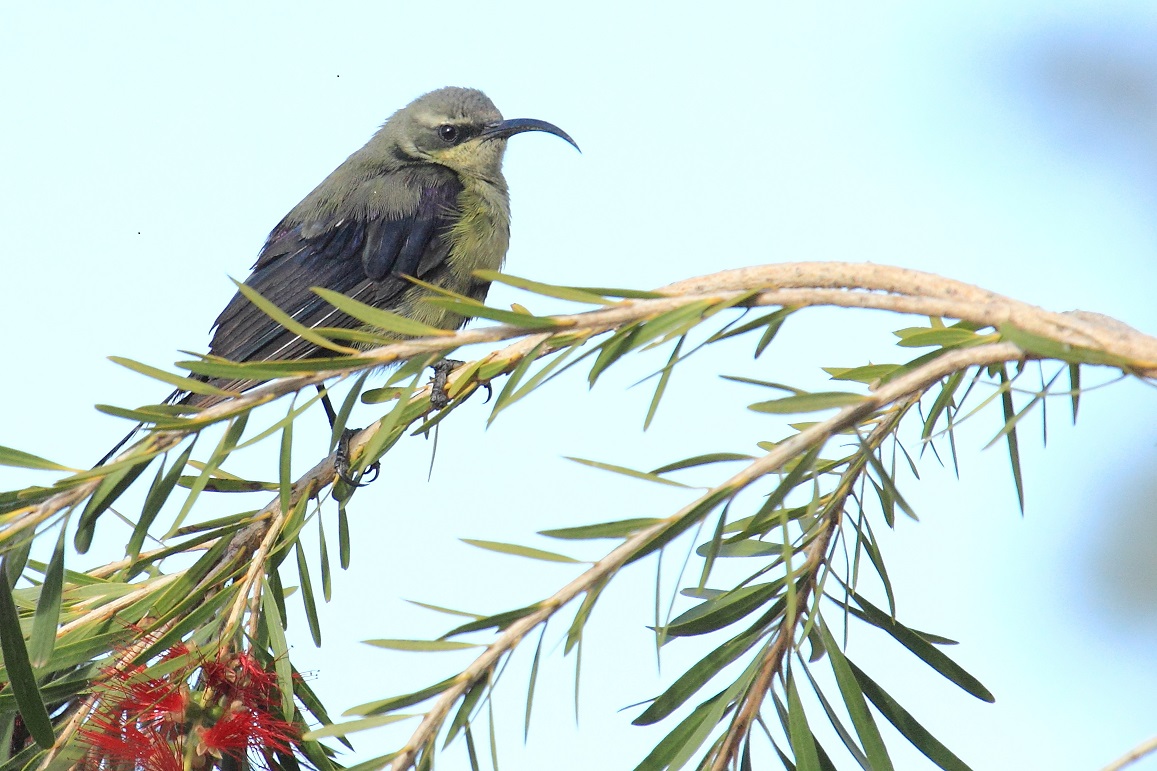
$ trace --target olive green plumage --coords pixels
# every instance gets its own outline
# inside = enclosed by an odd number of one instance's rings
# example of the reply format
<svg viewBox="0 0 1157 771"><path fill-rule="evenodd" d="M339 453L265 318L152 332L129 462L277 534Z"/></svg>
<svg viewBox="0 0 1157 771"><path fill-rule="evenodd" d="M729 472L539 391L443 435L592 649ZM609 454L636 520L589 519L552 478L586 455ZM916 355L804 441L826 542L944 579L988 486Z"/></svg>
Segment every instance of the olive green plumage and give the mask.
<svg viewBox="0 0 1157 771"><path fill-rule="evenodd" d="M479 90L449 87L430 92L393 114L363 147L355 152L312 191L273 229L246 283L306 326L353 327L360 324L321 300L310 288L324 287L439 328L452 329L462 325L463 318L420 301L429 293L403 277L408 276L478 299L484 299L489 284L472 276L474 270L500 268L509 244L510 215L508 189L500 168L508 137L530 130L546 131L575 144L566 133L549 123L531 119L504 120L492 102ZM235 361L306 358L319 354L317 347L284 329L238 292L216 320L210 353ZM180 403L201 407L218 400L189 393ZM242 391L255 383L217 380L213 384Z"/></svg>

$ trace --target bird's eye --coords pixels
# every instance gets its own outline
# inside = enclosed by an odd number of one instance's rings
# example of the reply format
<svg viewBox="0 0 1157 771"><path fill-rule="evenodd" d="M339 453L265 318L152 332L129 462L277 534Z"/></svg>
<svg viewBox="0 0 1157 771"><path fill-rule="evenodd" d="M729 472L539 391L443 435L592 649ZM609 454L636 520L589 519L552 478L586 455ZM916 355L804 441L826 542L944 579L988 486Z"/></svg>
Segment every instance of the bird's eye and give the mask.
<svg viewBox="0 0 1157 771"><path fill-rule="evenodd" d="M455 142L458 138L459 134L458 128L456 126L448 124L443 124L437 128L439 137L448 144Z"/></svg>

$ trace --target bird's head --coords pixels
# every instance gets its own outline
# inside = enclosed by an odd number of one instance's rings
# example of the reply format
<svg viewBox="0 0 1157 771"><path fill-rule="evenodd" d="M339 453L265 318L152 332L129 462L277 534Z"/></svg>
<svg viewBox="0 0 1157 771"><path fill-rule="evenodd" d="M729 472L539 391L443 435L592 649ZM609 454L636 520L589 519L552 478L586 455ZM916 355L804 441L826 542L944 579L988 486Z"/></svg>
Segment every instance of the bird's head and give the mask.
<svg viewBox="0 0 1157 771"><path fill-rule="evenodd" d="M390 151L393 161L403 163L434 163L445 166L462 175L497 181L500 177L501 163L507 139L515 134L530 131L542 131L560 137L578 149L577 144L561 129L544 121L533 119L504 119L491 100L479 90L455 87L447 87L423 95L391 116L376 138L383 141L382 149Z"/></svg>

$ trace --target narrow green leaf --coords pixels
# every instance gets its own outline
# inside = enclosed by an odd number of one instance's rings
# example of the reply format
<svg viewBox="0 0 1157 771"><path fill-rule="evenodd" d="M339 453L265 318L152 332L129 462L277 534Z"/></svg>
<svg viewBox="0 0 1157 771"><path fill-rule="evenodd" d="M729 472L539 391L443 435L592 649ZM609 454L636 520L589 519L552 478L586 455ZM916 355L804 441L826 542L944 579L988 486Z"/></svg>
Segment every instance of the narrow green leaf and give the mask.
<svg viewBox="0 0 1157 771"><path fill-rule="evenodd" d="M871 624L887 632L914 654L947 679L968 693L983 701L991 703L995 701L994 696L984 685L941 651L921 636L888 616L881 610L854 591L851 595L862 611L845 605L850 612Z"/></svg>
<svg viewBox="0 0 1157 771"><path fill-rule="evenodd" d="M292 664L289 657L287 641L284 632L283 603L278 601L282 592L280 588L280 580L276 579L276 588L269 579L276 576L275 572L268 575L263 582L262 599L262 621L267 632L273 657L274 669L278 679L278 684L281 697L281 714L288 719L292 717L294 710L294 696Z"/></svg>
<svg viewBox="0 0 1157 771"><path fill-rule="evenodd" d="M457 682L457 678L452 677L428 687L411 693L370 702L347 709L342 716L371 716L384 714L422 702L446 690Z"/></svg>
<svg viewBox="0 0 1157 771"><path fill-rule="evenodd" d="M137 462L136 465L126 467L111 473L104 479L90 498L79 520L74 538L74 545L78 552L85 553L90 545L97 520L137 478L151 462L153 455Z"/></svg>
<svg viewBox="0 0 1157 771"><path fill-rule="evenodd" d="M902 735L906 738L921 752L945 771L972 771L972 769L960 759L917 722L912 715L908 712L857 666L849 659L848 664L855 676L863 693Z"/></svg>
<svg viewBox="0 0 1157 771"><path fill-rule="evenodd" d="M821 368L835 380L856 382L870 384L890 378L894 374L905 370L904 365L892 364L883 364L879 365L868 365L850 368Z"/></svg>
<svg viewBox="0 0 1157 771"><path fill-rule="evenodd" d="M933 403L925 420L921 436L923 440L928 440L935 430L936 423L942 413L953 404L953 398L956 391L963 380L964 372L958 372L948 377Z"/></svg>
<svg viewBox="0 0 1157 771"><path fill-rule="evenodd" d="M348 516L344 505L339 505L338 510L339 559L340 566L344 570L348 569L350 562L350 533L349 529Z"/></svg>
<svg viewBox="0 0 1157 771"><path fill-rule="evenodd" d="M186 369L193 373L215 378L262 381L299 375L308 375L320 372L350 370L387 362L376 357L352 356L300 359L281 361L275 360L239 363L209 358L197 361L189 360L176 362L176 366ZM143 418L131 417L139 421L158 422L158 417L147 415ZM98 405L98 410L107 411L103 405Z"/></svg>
<svg viewBox="0 0 1157 771"><path fill-rule="evenodd" d="M483 549L545 561L571 563L580 563L581 561L567 556L544 550L513 544L483 540L469 539L459 539L470 545Z"/></svg>
<svg viewBox="0 0 1157 771"><path fill-rule="evenodd" d="M657 475L699 466L724 462L749 461L754 460L753 456L746 454L720 452L695 456L671 463L652 470L650 474Z"/></svg>
<svg viewBox="0 0 1157 771"><path fill-rule="evenodd" d="M664 719L681 706L725 667L735 661L761 639L763 631L753 626L753 628L727 641L689 668L641 714L631 722L634 726L651 725Z"/></svg>
<svg viewBox="0 0 1157 771"><path fill-rule="evenodd" d="M586 591L582 602L569 628L564 648L564 655L568 654L581 639L583 629L601 592L605 586L605 582L598 582Z"/></svg>
<svg viewBox="0 0 1157 771"><path fill-rule="evenodd" d="M536 330L555 329L564 326L557 319L504 310L481 305L474 305L447 298L424 298L422 302L451 312L466 318L483 318L518 328Z"/></svg>
<svg viewBox="0 0 1157 771"><path fill-rule="evenodd" d="M242 295L280 325L293 334L322 348L340 353L352 355L358 353L357 349L347 347L336 344L302 324L275 304L265 298L254 288L244 283L233 280Z"/></svg>
<svg viewBox="0 0 1157 771"><path fill-rule="evenodd" d="M4 555L0 563L0 651L7 674L9 689L14 695L26 729L39 746L46 749L51 748L55 742L54 731L38 687L21 628L18 611L14 601L8 577L8 555Z"/></svg>
<svg viewBox="0 0 1157 771"><path fill-rule="evenodd" d="M778 399L751 404L748 408L757 412L776 414L792 414L812 412L835 408L839 408L859 404L865 401L867 397L859 394L840 392L816 392L785 397Z"/></svg>
<svg viewBox="0 0 1157 771"><path fill-rule="evenodd" d="M797 771L822 771L815 740L808 724L802 703L793 677L789 675L787 681L789 739L796 762Z"/></svg>
<svg viewBox="0 0 1157 771"><path fill-rule="evenodd" d="M229 425L198 478L194 483L171 527L162 540L172 537L181 526L191 510L193 505L212 477L214 470L220 466L228 457L240 439L246 427L249 413L243 413L230 420Z"/></svg>
<svg viewBox="0 0 1157 771"><path fill-rule="evenodd" d="M280 511L285 512L290 511L293 483L293 479L291 471L293 428L293 422L289 422L283 427L279 450L279 465L278 488ZM292 410L292 402L289 410Z"/></svg>
<svg viewBox="0 0 1157 771"><path fill-rule="evenodd" d="M475 270L472 274L484 280L508 285L541 295L580 303L602 305L615 304L600 294L584 289L543 283L491 270Z"/></svg>
<svg viewBox="0 0 1157 771"><path fill-rule="evenodd" d="M540 531L540 535L558 539L575 540L582 540L612 538L628 538L643 529L658 524L664 520L653 518L633 518L598 524Z"/></svg>
<svg viewBox="0 0 1157 771"><path fill-rule="evenodd" d="M34 469L68 471L76 471L68 467L45 459L38 456L5 446L0 446L0 466L16 467Z"/></svg>
<svg viewBox="0 0 1157 771"><path fill-rule="evenodd" d="M316 647L321 647L321 631L308 566L303 547L300 541L296 541L295 547L301 590L305 612L313 641Z"/></svg>
<svg viewBox="0 0 1157 771"><path fill-rule="evenodd" d="M543 624L541 629L539 638L536 646L529 678L526 701L524 724L524 742L528 736L531 716L533 700L537 678L543 640L544 640L547 624Z"/></svg>
<svg viewBox="0 0 1157 771"><path fill-rule="evenodd" d="M303 739L309 741L332 737L343 737L361 731L413 718L420 715L400 714L392 714L358 719L337 724L325 725L317 729L309 731L302 735Z"/></svg>
<svg viewBox="0 0 1157 771"><path fill-rule="evenodd" d="M367 468L385 452L396 437L395 429L401 424L403 416L410 400L422 376L420 373L412 378L399 394L397 401L389 413L381 419L374 433L362 448L354 464L353 471L360 472Z"/></svg>
<svg viewBox="0 0 1157 771"><path fill-rule="evenodd" d="M621 466L570 456L565 456L567 460L595 468L639 479L675 487L690 489L689 485L663 478L652 473L642 472Z"/></svg>
<svg viewBox="0 0 1157 771"><path fill-rule="evenodd" d="M442 635L442 639L448 638L471 632L494 628L503 629L518 620L540 609L537 603L525 607L480 618L461 625Z"/></svg>
<svg viewBox="0 0 1157 771"><path fill-rule="evenodd" d="M1072 410L1072 419L1075 426L1077 418L1080 394L1080 364L1070 364L1068 368L1070 381L1070 390Z"/></svg>
<svg viewBox="0 0 1157 771"><path fill-rule="evenodd" d="M173 386L182 391L200 394L229 397L237 396L238 392L222 389L202 380L182 376L126 358L117 356L108 356L109 360L119 365L138 373Z"/></svg>
<svg viewBox="0 0 1157 771"><path fill-rule="evenodd" d="M487 683L479 681L469 688L463 697L460 705L448 728L446 737L443 742L443 750L449 745L463 727L467 729L467 737L469 741L469 722L472 711L487 690ZM476 758L473 766L476 768Z"/></svg>
<svg viewBox="0 0 1157 771"><path fill-rule="evenodd" d="M455 651L485 647L481 644L461 642L446 640L416 640L394 639L370 639L362 642L372 646L394 650L431 652L446 651Z"/></svg>
<svg viewBox="0 0 1157 771"><path fill-rule="evenodd" d="M543 339L528 354L524 356L510 373L492 408L491 413L487 420L487 427L491 424L500 412L514 402L518 397L517 387L536 360L548 341Z"/></svg>
<svg viewBox="0 0 1157 771"><path fill-rule="evenodd" d="M720 596L704 601L681 614L667 625L666 634L671 637L699 635L715 631L736 622L768 603L776 599L784 588L784 580L778 579L772 582L740 587L731 590Z"/></svg>
<svg viewBox="0 0 1157 771"><path fill-rule="evenodd" d="M765 331L757 343L754 354L754 358L758 359L774 339L785 320L796 309L788 308L783 308L770 315Z"/></svg>
<svg viewBox="0 0 1157 771"><path fill-rule="evenodd" d="M675 366L679 360L679 356L687 336L682 336L671 353L667 364L662 369L644 421L644 432L648 429L655 415L660 402L666 389Z"/></svg>
<svg viewBox="0 0 1157 771"><path fill-rule="evenodd" d="M895 333L901 338L897 345L904 347L925 347L934 346L942 348L954 348L994 341L998 336L992 334L980 335L971 330L955 327L947 327L938 329L922 328L912 328L908 330L900 330Z"/></svg>
<svg viewBox="0 0 1157 771"><path fill-rule="evenodd" d="M1013 404L1009 378L1006 367L1002 366L999 371L1001 383L1004 387L1001 394L1001 400L1007 428L1006 438L1010 459L1011 468L1018 498L1019 506L1022 516L1024 512L1025 498L1019 453L1018 442L1015 425L1016 419Z"/></svg>
<svg viewBox="0 0 1157 771"><path fill-rule="evenodd" d="M882 737L867 706L863 692L839 646L825 623L821 621L816 625L846 707L869 762L870 768L874 771L883 771L894 768Z"/></svg>
<svg viewBox="0 0 1157 771"><path fill-rule="evenodd" d="M29 644L29 655L31 664L38 668L44 668L49 663L55 646L57 629L59 624L61 605L61 597L64 575L65 548L67 524L67 519L61 526L56 545L46 571L44 581L40 588Z"/></svg>
<svg viewBox="0 0 1157 771"><path fill-rule="evenodd" d="M157 475L146 497L141 514L135 526L126 549L128 556L135 561L139 554L150 527L177 483L191 455L196 439L184 450L166 474L163 466L158 468Z"/></svg>
<svg viewBox="0 0 1157 771"><path fill-rule="evenodd" d="M478 614L452 609L430 604L412 600L404 600L407 602L414 605L443 614L471 618L477 620L484 618L483 614Z"/></svg>
<svg viewBox="0 0 1157 771"><path fill-rule="evenodd" d="M436 337L452 335L454 332L421 323L413 319L357 301L338 292L315 286L310 289L327 302L348 315L374 328L409 337Z"/></svg>

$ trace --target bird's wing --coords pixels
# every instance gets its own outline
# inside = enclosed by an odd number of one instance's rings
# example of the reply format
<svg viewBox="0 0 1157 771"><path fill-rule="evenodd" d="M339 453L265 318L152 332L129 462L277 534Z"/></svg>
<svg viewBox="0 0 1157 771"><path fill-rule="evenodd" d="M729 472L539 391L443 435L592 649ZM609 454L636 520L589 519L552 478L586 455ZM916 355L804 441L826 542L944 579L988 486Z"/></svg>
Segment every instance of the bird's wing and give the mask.
<svg viewBox="0 0 1157 771"><path fill-rule="evenodd" d="M443 266L451 248L449 232L456 218L461 185L452 174L422 187L417 206L407 212L366 217L330 215L326 218L297 224L282 223L273 231L245 283L306 327L358 327L362 323L335 309L310 289L322 286L378 307L391 307L411 284L401 276L426 277ZM320 352L316 345L291 333L238 292L216 320L210 353L238 362L263 360L308 358ZM215 385L243 391L256 383L211 380ZM207 400L189 395L183 403L204 404Z"/></svg>

